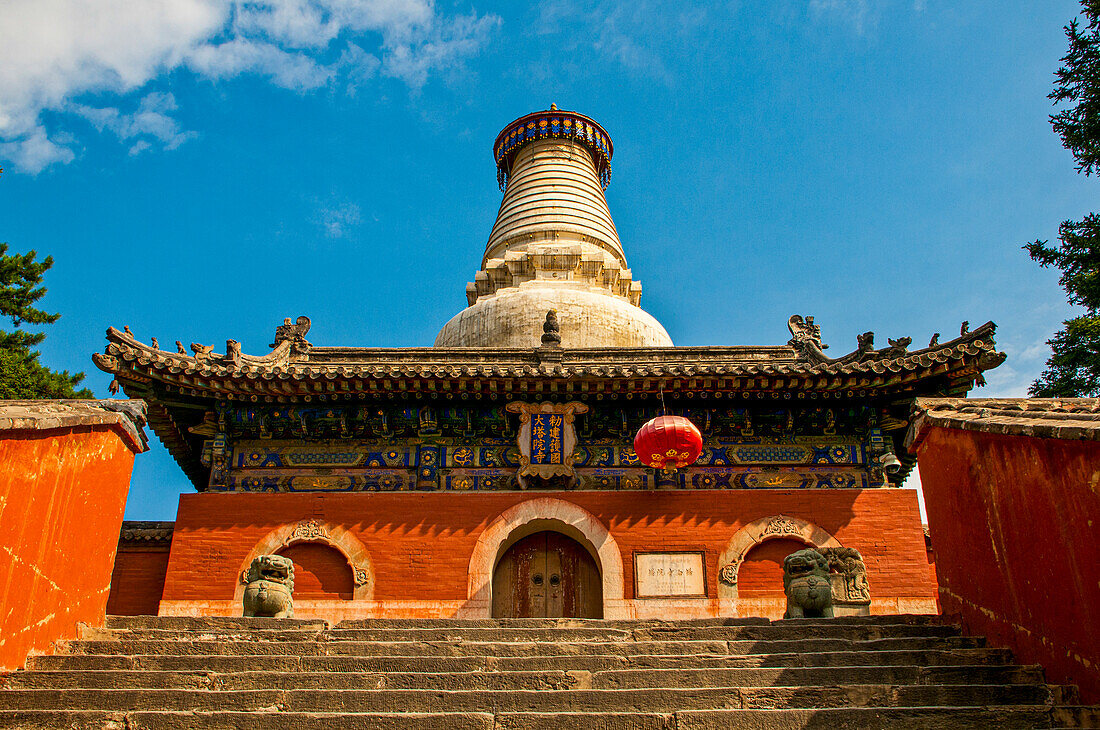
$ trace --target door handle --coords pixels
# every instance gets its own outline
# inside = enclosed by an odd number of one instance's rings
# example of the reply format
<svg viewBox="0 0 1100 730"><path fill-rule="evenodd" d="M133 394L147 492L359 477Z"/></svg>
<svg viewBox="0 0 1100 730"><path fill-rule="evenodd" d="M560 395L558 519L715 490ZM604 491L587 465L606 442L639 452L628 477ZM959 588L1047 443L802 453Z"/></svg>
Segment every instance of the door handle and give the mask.
<svg viewBox="0 0 1100 730"><path fill-rule="evenodd" d="M559 585L561 581L559 574L552 574L549 580L550 585L555 587Z"/></svg>
<svg viewBox="0 0 1100 730"><path fill-rule="evenodd" d="M541 586L544 580L542 574L536 574L532 576L532 582L537 586Z"/></svg>

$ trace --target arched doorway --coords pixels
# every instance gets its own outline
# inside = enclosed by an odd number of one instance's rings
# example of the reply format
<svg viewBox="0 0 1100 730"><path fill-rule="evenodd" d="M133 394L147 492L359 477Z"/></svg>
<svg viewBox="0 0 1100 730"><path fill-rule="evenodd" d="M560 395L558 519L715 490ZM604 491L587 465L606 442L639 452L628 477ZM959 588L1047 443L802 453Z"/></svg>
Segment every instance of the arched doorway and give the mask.
<svg viewBox="0 0 1100 730"><path fill-rule="evenodd" d="M520 539L503 554L494 569L492 584L492 616L502 618L553 617L603 618L602 582L599 568L592 556L581 544L567 536L555 531L542 531Z"/></svg>
<svg viewBox="0 0 1100 730"><path fill-rule="evenodd" d="M341 552L326 544L310 542L301 542L279 550L278 554L291 559L294 564L294 597L298 599L339 600L352 600L355 585L352 570L346 558Z"/></svg>
<svg viewBox="0 0 1100 730"><path fill-rule="evenodd" d="M783 580L784 576L783 564L786 557L790 554L808 548L806 544L799 540L787 538L769 540L756 544L745 556L739 570L737 579L740 595L743 599L772 594L784 594Z"/></svg>

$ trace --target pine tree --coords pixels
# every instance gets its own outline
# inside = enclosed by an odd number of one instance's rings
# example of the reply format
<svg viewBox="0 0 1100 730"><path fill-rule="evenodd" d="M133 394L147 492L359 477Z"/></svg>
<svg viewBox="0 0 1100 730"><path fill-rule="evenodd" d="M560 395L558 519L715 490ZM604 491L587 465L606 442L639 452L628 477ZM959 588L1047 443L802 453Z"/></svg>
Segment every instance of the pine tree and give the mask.
<svg viewBox="0 0 1100 730"><path fill-rule="evenodd" d="M29 333L19 328L24 324L41 325L55 323L60 315L48 313L32 306L47 293L41 279L53 264L52 256L36 262L36 251L7 255L8 245L0 242L0 316L11 319L16 330L9 332L0 329L0 399L81 398L92 398L92 393L87 389L75 390L84 377L83 373L54 372L37 361L40 354L32 349L44 340L45 333Z"/></svg>
<svg viewBox="0 0 1100 730"><path fill-rule="evenodd" d="M1064 326L1049 342L1053 352L1046 369L1029 389L1031 395L1041 397L1067 397L1100 396L1100 215L1093 213L1078 221L1065 221L1059 228L1060 246L1048 246L1046 241L1035 241L1025 247L1031 257L1043 266L1055 266L1063 271L1060 281L1070 303L1084 308L1084 314L1062 322ZM1063 66L1057 71L1055 88L1049 96L1056 104L1072 104L1051 117L1052 126L1077 161L1077 171L1088 176L1100 171L1100 0L1082 0L1083 27L1076 18L1065 29L1070 48L1062 60Z"/></svg>

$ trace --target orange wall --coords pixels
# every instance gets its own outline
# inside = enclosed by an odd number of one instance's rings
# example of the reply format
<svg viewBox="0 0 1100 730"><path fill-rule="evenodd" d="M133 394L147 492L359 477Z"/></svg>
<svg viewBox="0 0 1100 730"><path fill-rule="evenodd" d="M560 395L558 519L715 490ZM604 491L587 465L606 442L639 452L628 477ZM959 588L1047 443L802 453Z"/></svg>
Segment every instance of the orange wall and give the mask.
<svg viewBox="0 0 1100 730"><path fill-rule="evenodd" d="M858 548L864 554L874 598L894 596L935 600L936 588L931 579L914 490L878 489L873 490L692 490L637 492L547 492L292 494L190 494L181 496L164 593L164 601L211 601L232 599L240 571L250 550L273 529L313 517L348 529L367 546L375 571L374 600L466 600L468 569L477 538L487 525L509 507L533 498L552 497L574 503L595 515L610 530L624 558L625 596L633 599L633 550L705 550L709 597L717 597L717 559L737 529L754 520L779 513L808 520L830 532L844 545Z"/></svg>
<svg viewBox="0 0 1100 730"><path fill-rule="evenodd" d="M971 631L989 636L991 644L1013 648L1020 663L1043 663L1050 681L1078 684L1088 702L1100 702L1100 571L1095 557L1100 540L1100 443L1012 436L931 427L918 449L919 465L944 612L960 613Z"/></svg>
<svg viewBox="0 0 1100 730"><path fill-rule="evenodd" d="M18 668L29 653L47 651L55 640L75 637L77 621L102 625L116 547L135 454L111 426L38 431L11 431L0 438L0 569L0 671Z"/></svg>
<svg viewBox="0 0 1100 730"><path fill-rule="evenodd" d="M756 592L774 593L777 586L781 586L784 576L783 565L787 556L806 547L802 542L791 539L773 539L758 544L749 550L738 573L737 583L740 596Z"/></svg>
<svg viewBox="0 0 1100 730"><path fill-rule="evenodd" d="M162 594L169 556L169 547L127 547L119 548L115 559L106 611L110 615L157 615Z"/></svg>

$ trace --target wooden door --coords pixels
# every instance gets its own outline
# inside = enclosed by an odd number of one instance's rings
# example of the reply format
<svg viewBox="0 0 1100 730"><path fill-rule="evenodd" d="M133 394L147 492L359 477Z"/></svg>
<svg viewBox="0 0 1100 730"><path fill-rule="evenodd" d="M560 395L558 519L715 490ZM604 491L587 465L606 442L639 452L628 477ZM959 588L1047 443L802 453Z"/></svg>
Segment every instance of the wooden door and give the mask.
<svg viewBox="0 0 1100 730"><path fill-rule="evenodd" d="M507 618L554 617L602 618L602 586L599 571L594 560L585 548L571 538L556 532L548 531L534 534L522 539L513 545L498 562L493 578L493 616Z"/></svg>

